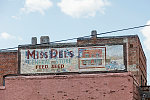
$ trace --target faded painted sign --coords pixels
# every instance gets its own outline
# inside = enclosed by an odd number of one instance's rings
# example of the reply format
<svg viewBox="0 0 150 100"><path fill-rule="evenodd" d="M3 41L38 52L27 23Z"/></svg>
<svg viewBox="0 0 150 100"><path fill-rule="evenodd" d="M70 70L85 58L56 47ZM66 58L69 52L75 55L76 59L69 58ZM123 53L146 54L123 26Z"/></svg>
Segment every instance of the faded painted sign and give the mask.
<svg viewBox="0 0 150 100"><path fill-rule="evenodd" d="M49 73L66 72L77 72L78 70L78 53L77 48L50 48L46 49L33 49L21 50L21 73Z"/></svg>
<svg viewBox="0 0 150 100"><path fill-rule="evenodd" d="M105 52L106 54L106 47L88 47L86 48L79 48L79 59L80 63L79 61L79 67L80 69L85 68L105 68L106 56Z"/></svg>
<svg viewBox="0 0 150 100"><path fill-rule="evenodd" d="M111 45L113 46L108 46L84 47L80 47L60 48L56 48L36 49L20 49L21 56L20 71L21 74L26 74L45 73L52 73L69 72L73 72L92 71L104 71L119 70L123 70L125 69L123 51L123 45Z"/></svg>

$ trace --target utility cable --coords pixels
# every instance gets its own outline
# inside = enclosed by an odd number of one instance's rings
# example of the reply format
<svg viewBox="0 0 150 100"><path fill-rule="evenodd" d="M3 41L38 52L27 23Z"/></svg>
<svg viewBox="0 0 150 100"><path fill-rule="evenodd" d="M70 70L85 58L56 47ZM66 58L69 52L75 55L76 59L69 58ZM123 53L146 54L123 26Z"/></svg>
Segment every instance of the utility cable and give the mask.
<svg viewBox="0 0 150 100"><path fill-rule="evenodd" d="M96 34L99 35L100 35L112 33L124 31L131 30L144 27L149 26L150 26L150 25L141 25L143 26L138 26L130 28L120 29L121 30L110 31L102 33ZM93 35L90 35L86 36L80 37L68 39L58 41L50 42L51 43L62 42L76 39L81 38L87 38Z"/></svg>
<svg viewBox="0 0 150 100"><path fill-rule="evenodd" d="M150 25L140 25L142 26L138 26L129 28L122 29L111 31L100 33L96 35L99 35L107 34L114 33L124 31L131 30L144 27L150 26ZM54 43L67 41L74 40L80 38L87 38L93 36L91 35L87 35L89 36L77 37L68 39L56 41L50 42L48 43ZM0 49L0 51L9 50L15 49L19 47L14 47L12 48ZM41 45L43 44L38 44ZM47 44L47 43L46 42L46 44ZM33 46L34 46L34 45L33 44Z"/></svg>

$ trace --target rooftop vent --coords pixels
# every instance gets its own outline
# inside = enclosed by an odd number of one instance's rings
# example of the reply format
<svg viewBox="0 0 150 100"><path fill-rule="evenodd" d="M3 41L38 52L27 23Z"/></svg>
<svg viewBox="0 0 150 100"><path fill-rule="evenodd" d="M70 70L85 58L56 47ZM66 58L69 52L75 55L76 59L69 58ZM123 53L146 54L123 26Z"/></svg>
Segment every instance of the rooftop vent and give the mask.
<svg viewBox="0 0 150 100"><path fill-rule="evenodd" d="M32 43L32 45L36 45L37 43L37 37L32 37L32 41L31 39Z"/></svg>
<svg viewBox="0 0 150 100"><path fill-rule="evenodd" d="M40 39L40 44L48 44L49 42L49 36L41 36Z"/></svg>
<svg viewBox="0 0 150 100"><path fill-rule="evenodd" d="M97 38L97 31L96 30L92 30L91 33L91 37L93 38Z"/></svg>

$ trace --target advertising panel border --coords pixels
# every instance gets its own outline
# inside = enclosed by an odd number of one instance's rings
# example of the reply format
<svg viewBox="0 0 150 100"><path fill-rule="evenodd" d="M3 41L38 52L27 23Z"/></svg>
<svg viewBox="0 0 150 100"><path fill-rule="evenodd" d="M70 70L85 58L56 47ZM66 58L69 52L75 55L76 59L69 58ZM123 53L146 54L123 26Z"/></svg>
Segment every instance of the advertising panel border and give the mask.
<svg viewBox="0 0 150 100"><path fill-rule="evenodd" d="M50 75L57 74L57 75L61 74L59 75L64 74L73 74L77 73L75 74L79 73L77 74L82 73L87 73L85 74L92 73L105 73L109 72L107 73L116 72L114 73L119 72L126 72L127 70L127 56L126 47L126 43L116 44L114 44L110 43L112 44L107 44L103 45L97 44L91 45L91 44L84 46L86 45L77 45L79 46L75 45L69 46L67 47L76 47L81 48L79 47L84 48L96 46L104 46L108 45L106 46L119 45L123 45L123 54L125 69L123 70L118 70L104 71L88 71L74 72L67 72L53 73L32 73L22 74L21 71L21 65L20 67L21 63L21 54L20 50L31 49L45 49L52 48L54 47L50 45L48 46L39 46L41 45L37 46L19 46L18 53L18 67L19 71L18 69L18 74L23 75ZM60 46L53 46L56 48L60 48ZM61 48L66 48L66 46L61 46ZM80 68L78 65L79 69L83 69L85 68ZM96 68L101 68L102 67L98 67ZM93 67L91 68L95 68L96 67ZM96 47L95 47L93 48L98 48Z"/></svg>

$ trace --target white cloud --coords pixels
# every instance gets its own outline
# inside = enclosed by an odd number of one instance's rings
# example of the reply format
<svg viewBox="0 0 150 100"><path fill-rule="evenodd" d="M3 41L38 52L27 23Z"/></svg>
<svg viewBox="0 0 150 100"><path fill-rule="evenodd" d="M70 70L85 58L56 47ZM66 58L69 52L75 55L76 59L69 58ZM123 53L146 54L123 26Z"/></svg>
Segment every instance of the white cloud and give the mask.
<svg viewBox="0 0 150 100"><path fill-rule="evenodd" d="M61 9L61 11L68 15L70 15L70 16L78 18L79 17L84 17L95 16L98 11L102 13L103 15L104 13L104 11L105 7L111 5L109 4L111 3L106 0L60 0L62 1L57 4Z"/></svg>
<svg viewBox="0 0 150 100"><path fill-rule="evenodd" d="M9 34L5 32L4 32L0 34L0 38L5 39L9 39L13 37Z"/></svg>
<svg viewBox="0 0 150 100"><path fill-rule="evenodd" d="M39 13L44 14L44 10L46 10L52 6L54 4L49 0L25 0L25 3L24 8L21 8L21 11L28 13L33 12L41 12Z"/></svg>
<svg viewBox="0 0 150 100"><path fill-rule="evenodd" d="M145 37L144 44L145 45L147 50L150 50L150 26L146 26L148 27L144 27L141 31L144 37ZM150 19L147 23L147 25L150 25Z"/></svg>
<svg viewBox="0 0 150 100"><path fill-rule="evenodd" d="M17 16L11 16L12 18L17 19Z"/></svg>
<svg viewBox="0 0 150 100"><path fill-rule="evenodd" d="M19 16L12 16L10 17L17 20L22 18Z"/></svg>
<svg viewBox="0 0 150 100"><path fill-rule="evenodd" d="M0 39L4 39L7 40L12 39L16 39L20 41L22 40L22 38L18 36L14 36L6 32L2 32L0 35Z"/></svg>

